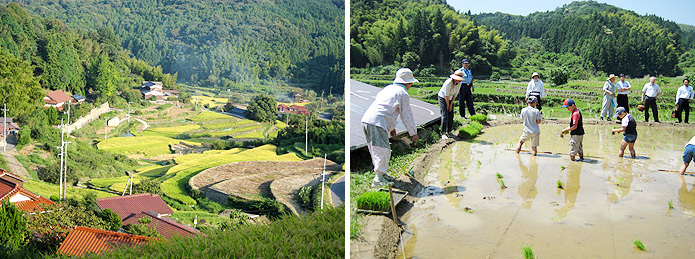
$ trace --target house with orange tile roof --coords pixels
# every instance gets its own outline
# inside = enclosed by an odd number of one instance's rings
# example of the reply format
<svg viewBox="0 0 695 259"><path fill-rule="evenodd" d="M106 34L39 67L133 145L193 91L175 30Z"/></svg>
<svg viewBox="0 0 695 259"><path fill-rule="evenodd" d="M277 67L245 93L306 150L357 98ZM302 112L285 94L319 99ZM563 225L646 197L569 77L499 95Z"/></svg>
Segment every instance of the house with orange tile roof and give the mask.
<svg viewBox="0 0 695 259"><path fill-rule="evenodd" d="M279 114L288 113L304 115L310 115L310 113L306 107L297 105L290 105L280 104L277 106Z"/></svg>
<svg viewBox="0 0 695 259"><path fill-rule="evenodd" d="M43 98L44 104L44 108L48 108L53 107L59 110L60 111L62 111L66 102L70 102L74 99L73 98L67 95L67 94L60 90L56 90L45 94L47 95Z"/></svg>
<svg viewBox="0 0 695 259"><path fill-rule="evenodd" d="M0 201L7 199L9 202L14 204L21 210L26 211L30 215L44 212L41 206L49 206L55 203L46 198L35 194L23 188L23 183L27 181L20 177L10 173L0 168Z"/></svg>
<svg viewBox="0 0 695 259"><path fill-rule="evenodd" d="M129 217L122 221L123 225L134 224L140 224L139 221L142 218L150 218L151 220L148 226L150 229L154 229L163 237L168 239L169 238L177 236L191 236L202 233L188 226L179 223L150 211L151 212L142 212L133 216Z"/></svg>
<svg viewBox="0 0 695 259"><path fill-rule="evenodd" d="M143 193L144 194L139 194L102 198L96 200L97 204L101 210L108 208L118 214L122 221L124 221L128 218L144 212L149 212L151 211L155 213L159 216L170 216L174 211L163 201L159 195L155 194Z"/></svg>
<svg viewBox="0 0 695 259"><path fill-rule="evenodd" d="M126 246L130 247L143 245L152 240L158 241L159 239L149 237L109 231L90 228L81 226L77 226L72 230L71 230L59 248L58 253L69 256L81 256L90 253L94 253L98 254L119 247Z"/></svg>

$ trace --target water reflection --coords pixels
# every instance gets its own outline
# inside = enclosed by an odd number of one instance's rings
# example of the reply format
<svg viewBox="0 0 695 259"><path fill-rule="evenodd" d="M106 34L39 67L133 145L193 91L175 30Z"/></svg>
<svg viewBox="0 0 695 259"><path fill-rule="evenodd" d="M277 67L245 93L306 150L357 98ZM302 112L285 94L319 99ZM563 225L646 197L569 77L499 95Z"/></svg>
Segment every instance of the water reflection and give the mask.
<svg viewBox="0 0 695 259"><path fill-rule="evenodd" d="M524 165L520 158L519 153L516 156L521 173L521 184L518 189L518 194L523 200L522 207L525 209L530 209L534 199L538 193L537 189L535 185L537 181L538 171L538 166L535 156L531 156L530 161L528 167Z"/></svg>
<svg viewBox="0 0 695 259"><path fill-rule="evenodd" d="M678 191L678 196L684 211L690 212L691 214L695 214L695 187L693 187L693 184L688 184L685 179L684 175L679 175L679 180L681 185ZM690 189L688 191L688 185L690 185Z"/></svg>
<svg viewBox="0 0 695 259"><path fill-rule="evenodd" d="M555 210L557 217L564 219L567 215L569 211L573 208L576 202L578 193L580 188L580 178L581 170L583 163L581 162L571 162L567 168L567 179L564 183L563 187L565 196L565 202L564 207Z"/></svg>
<svg viewBox="0 0 695 259"><path fill-rule="evenodd" d="M615 191L607 197L610 202L616 202L619 200L624 198L631 190L631 185L633 181L634 177L632 163L633 165L633 161L623 160L622 164L619 160L617 167L618 172L612 181L615 187Z"/></svg>

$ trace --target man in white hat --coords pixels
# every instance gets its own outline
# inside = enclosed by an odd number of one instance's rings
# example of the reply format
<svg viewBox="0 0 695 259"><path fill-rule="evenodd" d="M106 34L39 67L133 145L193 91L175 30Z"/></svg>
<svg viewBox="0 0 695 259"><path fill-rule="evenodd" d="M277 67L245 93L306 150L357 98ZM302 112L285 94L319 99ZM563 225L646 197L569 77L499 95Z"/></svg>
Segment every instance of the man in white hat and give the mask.
<svg viewBox="0 0 695 259"><path fill-rule="evenodd" d="M461 117L465 118L465 108L467 108L471 116L476 114L475 112L472 95L472 92L474 92L474 87L472 81L473 77L470 69L468 68L470 64L469 60L464 58L461 62L463 66L458 70L463 72L462 76L464 79L462 82L459 98L459 110Z"/></svg>
<svg viewBox="0 0 695 259"><path fill-rule="evenodd" d="M540 111L542 110L541 101L546 99L546 94L544 88L543 83L539 78L539 73L535 72L534 72L530 81L528 84L526 92L526 97L527 101L530 96L536 96L537 102L536 108Z"/></svg>
<svg viewBox="0 0 695 259"><path fill-rule="evenodd" d="M615 100L616 96L616 87L614 83L616 76L611 73L607 80L604 84L603 89L604 93L601 114L601 121L605 117L607 121L611 121L611 117L613 116L614 107L618 101Z"/></svg>
<svg viewBox="0 0 695 259"><path fill-rule="evenodd" d="M414 82L420 82L413 75L412 71L407 68L401 68L396 72L396 76L392 84L385 87L377 94L375 100L366 111L361 120L374 167L375 175L372 185L372 188L393 182L393 177L387 175L388 164L391 156L391 151L389 141L389 135L396 138L396 132L397 118L400 117L408 132L411 137L413 142L417 142L419 139L416 126L410 104L410 97L407 91L410 89Z"/></svg>
<svg viewBox="0 0 695 259"><path fill-rule="evenodd" d="M462 76L464 72L457 70L444 82L438 94L438 100L440 108L441 116L441 138L446 140L450 137L454 137L451 133L452 129L454 113L453 107L453 103L460 90L461 83L464 79Z"/></svg>

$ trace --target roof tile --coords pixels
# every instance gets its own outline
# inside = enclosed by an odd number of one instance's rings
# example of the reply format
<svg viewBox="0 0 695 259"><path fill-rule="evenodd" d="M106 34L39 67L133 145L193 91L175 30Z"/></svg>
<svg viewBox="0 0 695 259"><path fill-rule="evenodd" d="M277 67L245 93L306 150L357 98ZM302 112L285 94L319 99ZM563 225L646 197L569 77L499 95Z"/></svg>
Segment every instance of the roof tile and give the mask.
<svg viewBox="0 0 695 259"><path fill-rule="evenodd" d="M132 195L111 197L98 199L97 204L102 210L108 208L117 213L122 220L142 212L153 211L159 214L165 215L173 213L173 210L162 200L160 196L155 194L144 193L142 194L138 194Z"/></svg>
<svg viewBox="0 0 695 259"><path fill-rule="evenodd" d="M112 248L118 246L132 246L145 244L148 241L157 239L150 237L122 233L110 231L101 230L80 226L76 226L68 235L61 245L58 251L61 254L72 256L80 256L89 253L94 253L99 254Z"/></svg>

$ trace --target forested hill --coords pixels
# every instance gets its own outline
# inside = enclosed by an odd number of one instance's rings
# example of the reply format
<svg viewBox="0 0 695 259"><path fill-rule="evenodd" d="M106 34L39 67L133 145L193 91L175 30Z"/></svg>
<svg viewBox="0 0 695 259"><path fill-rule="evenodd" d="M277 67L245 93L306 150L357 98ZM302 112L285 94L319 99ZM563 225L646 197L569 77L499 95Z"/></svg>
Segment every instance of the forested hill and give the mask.
<svg viewBox="0 0 695 259"><path fill-rule="evenodd" d="M490 30L478 25L472 16L458 13L443 0L351 0L351 11L350 30L351 66L358 68L365 68L388 65L405 66L415 70L419 74L436 69L443 73L450 68L460 66L460 60L465 57L472 59L471 66L480 74L489 74L494 66L505 66L515 56L510 50L511 44L503 39L497 30Z"/></svg>
<svg viewBox="0 0 695 259"><path fill-rule="evenodd" d="M149 66L145 62L129 56L121 46L117 38L109 28L79 31L73 30L58 20L29 15L16 3L0 6L0 79L2 83L0 87L0 102L5 103L12 108L12 115L25 123L32 112L43 114L43 103L42 99L47 91L60 89L70 94L80 94L96 99L98 103L109 101L113 105L140 100L140 93L131 89L139 86L143 80L162 81L168 88L176 84L176 77L163 73L161 68Z"/></svg>
<svg viewBox="0 0 695 259"><path fill-rule="evenodd" d="M54 17L77 29L112 28L124 48L128 49L134 56L151 64L161 66L164 72L178 73L178 81L194 85L227 89L262 81L268 82L273 80L292 81L297 85L318 90L335 86L333 92L342 92L344 63L344 0L313 0L293 1L271 0L80 0L69 1L59 0L15 0L30 12L45 17Z"/></svg>
<svg viewBox="0 0 695 259"><path fill-rule="evenodd" d="M596 71L612 72L617 71L635 76L641 76L648 73L672 76L679 74L678 64L680 55L693 47L691 31L684 33L678 24L653 15L642 15L610 5L589 1L584 2L573 2L548 12L538 12L525 16L519 16L500 13L474 15L479 23L501 32L507 40L517 41L526 38L539 39L545 49L550 52L559 53L568 53L579 56L590 62Z"/></svg>

